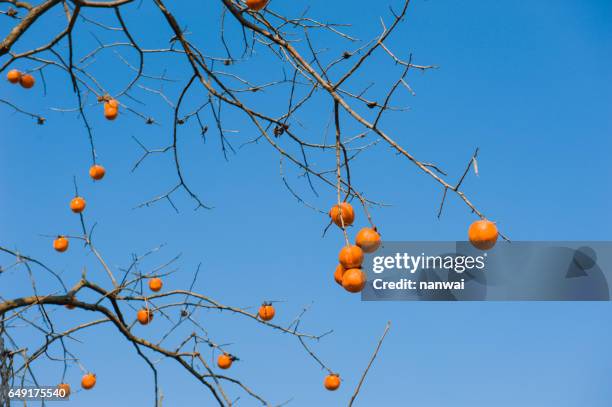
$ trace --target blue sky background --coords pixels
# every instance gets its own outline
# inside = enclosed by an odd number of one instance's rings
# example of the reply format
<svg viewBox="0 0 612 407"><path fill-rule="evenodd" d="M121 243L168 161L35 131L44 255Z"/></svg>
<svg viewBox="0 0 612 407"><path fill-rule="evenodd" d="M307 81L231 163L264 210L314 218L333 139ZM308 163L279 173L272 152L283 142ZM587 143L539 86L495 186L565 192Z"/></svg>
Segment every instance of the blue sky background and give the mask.
<svg viewBox="0 0 612 407"><path fill-rule="evenodd" d="M129 172L141 153L132 136L155 148L168 144L172 113L160 98L139 90L148 107L139 109L154 116L161 126L146 126L134 115L122 114L116 122L106 122L92 99L87 112L93 123L100 163L108 167L107 179L94 185L87 177L90 158L86 133L76 114L51 111L48 107L71 108L75 103L66 74L48 68L46 97L40 85L29 91L5 83L0 86L1 97L49 118L42 128L5 106L0 107L2 126L0 157L0 244L43 260L74 284L86 265L92 278L105 283L105 276L89 254L75 243L65 255L53 253L48 235L80 233L77 219L66 207L73 193L72 176L76 176L87 202L87 223L98 222L94 239L112 267L128 266L131 256L163 243L165 247L145 264L143 271L182 253L179 270L166 287L173 290L187 286L199 261L203 272L196 288L229 305L256 306L264 300L287 300L277 305L277 321L289 323L305 305L312 304L301 328L317 334L333 328L335 332L313 347L343 377L343 386L334 394L322 388L324 374L294 339L235 316L206 313L199 316L214 341L233 344L228 348L242 359L229 371L275 404L291 399L293 406L334 406L346 404L388 319L393 327L358 399L362 406L514 406L537 407L609 406L612 401L612 307L607 303L365 303L338 288L331 279L342 240L337 229L320 238L328 218L298 204L279 180L277 154L265 143L243 147L225 162L213 124L204 144L193 122L181 127L180 148L187 181L214 210L192 212L193 203L182 193L177 194L178 215L165 203L141 210L132 207L170 188L176 183L170 156L151 157L134 173ZM419 159L435 162L458 177L476 146L481 147L480 177L469 176L464 188L482 210L514 240L611 240L610 170L612 93L612 3L604 1L463 2L414 0L405 24L388 44L399 55L413 54L414 63L440 65L438 70L408 75L417 97L402 95L396 102L409 105L410 111L390 115L383 127ZM441 221L435 217L442 190L382 144L362 156L353 166L353 181L372 198L393 205L372 211L385 240L462 240L474 216L454 198L449 201ZM151 406L151 374L131 347L108 326L77 336L83 343L71 343L82 364L99 375L95 391L77 393L70 406ZM380 16L389 17L387 2L340 1L275 2L274 9L296 16L309 4L311 17L354 25L349 32L365 41L378 33ZM210 2L167 3L195 42L211 54L222 52L217 30L220 5ZM161 383L167 406L211 405L207 391L170 361L160 361ZM146 5L124 16L144 48L167 47L169 37L156 10ZM108 50L90 67L100 81L114 93L127 83L130 71ZM255 57L230 68L262 83L281 74L277 61L260 47ZM319 141L329 118L329 100L323 98L300 114L304 136ZM147 60L148 74L159 74L164 69L180 83L164 85L173 101L188 70L179 58ZM354 89L378 76L381 86L395 79L398 69L379 54L379 63L367 65L355 80ZM64 19L59 12L45 19L17 45L17 50L46 41L51 27L60 27ZM286 109L286 92L271 91L248 96L247 100L276 115ZM25 273L14 271L1 276L0 296L14 297L29 291ZM243 115L226 110L226 128L241 131L234 143L236 147L256 134ZM321 187L319 199L308 192L295 170L288 170L292 184L316 205L326 209L335 198L333 192ZM108 35L81 21L80 56L96 44L91 34ZM38 371L41 383L56 383L61 372L57 365L42 363ZM68 314L61 309L54 313L61 326L93 317L79 310ZM164 323L160 318L152 326L134 328L137 334L157 339ZM332 37L314 36L330 48L329 59L351 46L328 41ZM199 89L188 96L185 105L192 108L204 99ZM88 15L116 25L108 11L90 11ZM82 373L75 367L67 373L75 388ZM240 31L228 29L230 43L240 46ZM39 289L58 289L41 274ZM243 397L238 405L255 405L234 388L229 393ZM13 22L3 19L0 23L4 35ZM364 215L358 212L357 227L365 225ZM321 163L333 162L333 157L318 157ZM117 49L136 62L129 50ZM21 70L35 66L19 63Z"/></svg>

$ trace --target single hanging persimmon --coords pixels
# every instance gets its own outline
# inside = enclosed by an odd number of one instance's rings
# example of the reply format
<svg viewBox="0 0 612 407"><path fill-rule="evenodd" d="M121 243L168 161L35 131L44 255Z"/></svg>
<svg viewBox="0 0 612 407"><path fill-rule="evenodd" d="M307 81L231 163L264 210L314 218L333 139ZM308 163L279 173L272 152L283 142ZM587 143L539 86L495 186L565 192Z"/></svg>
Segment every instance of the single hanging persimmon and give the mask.
<svg viewBox="0 0 612 407"><path fill-rule="evenodd" d="M231 366L233 362L234 358L233 356L227 353L224 353L218 356L217 363L218 367L222 369L229 369Z"/></svg>
<svg viewBox="0 0 612 407"><path fill-rule="evenodd" d="M381 241L380 235L375 228L369 228L367 227L360 230L356 236L356 245L360 247L365 253L372 253L376 251L380 247Z"/></svg>
<svg viewBox="0 0 612 407"><path fill-rule="evenodd" d="M114 120L116 119L118 115L119 103L116 99L110 99L104 103L104 115L106 119L110 120Z"/></svg>
<svg viewBox="0 0 612 407"><path fill-rule="evenodd" d="M340 378L338 374L330 374L325 377L324 382L324 386L327 390L332 391L333 391L337 390L340 386L341 382Z"/></svg>
<svg viewBox="0 0 612 407"><path fill-rule="evenodd" d="M92 179L96 181L101 180L105 175L106 171L104 167L100 165L96 164L95 164L91 166L89 170L89 174Z"/></svg>
<svg viewBox="0 0 612 407"><path fill-rule="evenodd" d="M83 212L86 206L86 201L81 197L77 196L71 200L70 205L71 210L75 213L79 213Z"/></svg>
<svg viewBox="0 0 612 407"><path fill-rule="evenodd" d="M20 71L15 69L11 70L7 73L7 79L10 83L15 84L19 83L22 75Z"/></svg>
<svg viewBox="0 0 612 407"><path fill-rule="evenodd" d="M142 308L144 309L140 309L137 313L137 318L138 322L142 325L146 325L150 323L153 319L153 312L148 309Z"/></svg>
<svg viewBox="0 0 612 407"><path fill-rule="evenodd" d="M65 383L60 383L57 387L60 393L59 396L62 398L67 398L70 396L71 392L71 388L69 384ZM63 396L62 394L63 391Z"/></svg>
<svg viewBox="0 0 612 407"><path fill-rule="evenodd" d="M341 204L335 205L330 209L329 214L332 220L336 225L340 227L344 226L345 227L350 226L354 222L355 216L353 208L348 202L342 202Z"/></svg>
<svg viewBox="0 0 612 407"><path fill-rule="evenodd" d="M157 277L156 277L149 279L149 284L148 284L151 291L155 292L159 292L162 289L163 283L161 279Z"/></svg>
<svg viewBox="0 0 612 407"><path fill-rule="evenodd" d="M343 276L346 270L342 265L343 264L338 264L334 273L334 280L340 285L342 285Z"/></svg>
<svg viewBox="0 0 612 407"><path fill-rule="evenodd" d="M364 272L359 268L353 268L345 271L342 280L342 285L346 291L353 293L357 293L362 291L365 286L366 282L366 276Z"/></svg>
<svg viewBox="0 0 612 407"><path fill-rule="evenodd" d="M269 1L270 0L247 0L246 3L248 8L255 11L259 11L265 8Z"/></svg>
<svg viewBox="0 0 612 407"><path fill-rule="evenodd" d="M361 267L363 261L364 255L362 249L358 246L351 245L347 246L344 246L339 253L338 259L341 265L346 269L358 268Z"/></svg>
<svg viewBox="0 0 612 407"><path fill-rule="evenodd" d="M83 376L81 381L81 385L83 389L88 390L92 389L96 384L96 375L91 373L88 373Z"/></svg>
<svg viewBox="0 0 612 407"><path fill-rule="evenodd" d="M35 79L32 75L28 74L22 74L19 81L21 86L24 88L29 89L33 87L35 83Z"/></svg>
<svg viewBox="0 0 612 407"><path fill-rule="evenodd" d="M264 303L259 309L258 314L260 318L264 321L269 321L273 319L275 315L275 310L271 303Z"/></svg>
<svg viewBox="0 0 612 407"><path fill-rule="evenodd" d="M491 250L495 245L499 235L498 229L494 223L485 219L481 219L472 223L469 229L468 234L469 239L473 246L481 250Z"/></svg>
<svg viewBox="0 0 612 407"><path fill-rule="evenodd" d="M53 246L56 251L60 252L64 252L68 249L69 245L69 239L64 236L59 235L53 242Z"/></svg>

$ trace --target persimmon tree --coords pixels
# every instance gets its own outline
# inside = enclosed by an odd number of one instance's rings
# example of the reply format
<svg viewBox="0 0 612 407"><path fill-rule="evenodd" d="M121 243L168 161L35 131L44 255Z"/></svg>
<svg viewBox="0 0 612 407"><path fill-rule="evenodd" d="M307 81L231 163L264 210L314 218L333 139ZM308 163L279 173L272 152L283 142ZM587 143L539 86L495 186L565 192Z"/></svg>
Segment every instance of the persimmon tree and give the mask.
<svg viewBox="0 0 612 407"><path fill-rule="evenodd" d="M410 73L432 70L435 66L416 62L409 50L394 50L388 41L408 15L410 0L396 0L381 19L380 33L370 40L358 40L347 23L326 23L302 5L281 0L208 0L206 7L218 16L218 27L205 39L193 38L185 27L188 17L174 12L172 2L120 0L48 0L35 3L13 0L0 0L3 36L0 46L0 70L7 78L6 86L21 86L23 94L45 86L47 71L62 72L73 96L72 107L51 106L50 114L30 110L26 96L17 100L0 99L0 104L43 125L61 114L73 114L83 127L83 136L88 139L91 178L104 183L104 160L96 152L96 130L90 118L100 114L119 128L126 117L136 118L144 126L161 126L168 131L167 145L153 146L138 137L133 140L143 153L135 159L134 170L154 156L171 155L175 184L157 186L160 194L142 199L137 208L166 203L177 212L185 205L177 202L180 194L192 202L195 209L210 210L209 199L193 188L183 168L181 138L188 134L219 138L222 155L231 155L237 144L272 149L278 157L281 182L298 203L318 212L342 230L344 244L334 278L349 292L360 292L366 282L360 269L364 251L371 252L379 247L381 239L369 209L381 204L368 196L350 172L364 152L376 144L387 144L390 155L397 155L440 188L441 199L436 211L440 218L446 201L452 195L482 222L488 233L481 240L494 243L498 231L462 190L463 182L473 168L477 172L478 148L466 161L466 170L454 178L434 162L421 160L397 141L398 137L385 130L385 117L405 110L395 101L412 93ZM173 360L209 391L212 399L220 405L232 405L240 392L268 406L268 398L229 374L235 357L197 319L200 310L217 310L237 318L246 318L293 339L328 374L323 385L332 391L341 385L335 371L315 353L312 347L330 332L313 333L302 331L302 313L285 326L274 321L274 304L264 303L260 312L228 305L194 289L200 270L194 272L192 285L181 290L163 291L163 280L173 278L172 260L143 272L142 262L156 254L156 250L133 257L128 267L119 270L110 266L98 249L86 213L86 198L69 205L78 218L79 233L49 237L57 253L86 247L106 274L104 279L95 279L84 269L77 281L67 281L46 261L3 247L3 273L19 268L31 278L31 295L0 299L0 371L2 382L0 405L8 405L7 386L38 385L35 366L40 359L47 358L64 366L58 384L63 383L68 368L83 369L83 388L95 387L95 367L82 366L66 340L104 324L111 325L129 342L153 374L154 406L163 403L154 355ZM147 27L167 34L166 43L156 45L132 28L141 8L155 9L158 18ZM52 319L56 312L69 312L73 307L92 312L91 321L60 331ZM154 326L162 318L170 327L158 343L134 333L134 324ZM49 16L62 17L64 25L47 27L48 36L24 47L22 38L41 24L48 24ZM25 323L41 340L36 349L16 342L10 331ZM119 66L130 73L105 84L92 67L103 59L105 66ZM320 111L322 134L314 134L303 127L300 116L306 107ZM361 73L369 63L387 67L393 81L364 80ZM348 228L356 216L363 216L371 226L359 232L355 246L350 243ZM261 80L261 69L247 69L261 58L275 62L266 73L278 73L278 78ZM388 325L349 402L351 406L388 330ZM188 325L193 332L171 344L168 339L178 326ZM56 291L39 292L36 282L43 277L55 281ZM239 113L247 130L235 132L227 119ZM151 98L164 100L166 111L151 111L145 107ZM181 77L169 77L160 66L185 66ZM274 103L260 102L265 92L276 94ZM324 200L318 191L330 191L335 201ZM83 39L92 32L96 42L92 45ZM75 198L80 195L75 181Z"/></svg>

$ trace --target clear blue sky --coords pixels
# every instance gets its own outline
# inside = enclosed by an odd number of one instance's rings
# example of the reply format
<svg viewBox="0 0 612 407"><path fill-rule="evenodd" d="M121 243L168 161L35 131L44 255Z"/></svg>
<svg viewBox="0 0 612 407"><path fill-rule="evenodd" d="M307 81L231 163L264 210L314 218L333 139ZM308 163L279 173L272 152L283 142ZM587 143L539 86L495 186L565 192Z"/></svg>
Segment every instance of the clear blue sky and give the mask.
<svg viewBox="0 0 612 407"><path fill-rule="evenodd" d="M49 69L46 98L40 85L28 93L7 83L0 85L2 97L48 117L43 127L1 105L0 192L0 244L44 260L73 284L84 266L100 281L105 281L101 268L76 244L64 256L52 252L48 234L79 234L79 225L66 206L73 193L72 179L75 175L88 202L87 222L98 222L95 239L111 266L127 266L132 255L165 242L165 248L148 263L149 268L182 253L179 270L167 288L185 288L199 262L204 266L197 289L225 303L243 306L256 305L267 299L288 300L277 305L279 322L290 322L304 305L313 304L301 327L317 334L333 327L334 333L313 347L345 381L337 393L326 392L321 385L325 373L305 354L297 341L231 315L203 314L201 319L215 341L227 344L242 359L230 372L277 404L292 398L291 406L345 406L387 320L394 324L360 396L361 406L478 407L604 407L612 404L612 307L607 303L365 303L339 289L331 280L341 239L336 230L320 238L327 219L297 203L278 177L278 156L264 143L244 147L224 161L213 125L205 145L192 124L181 129L181 152L188 182L214 210L192 212L193 203L182 194L177 195L178 215L165 203L146 209L132 210L139 203L174 186L171 157L153 157L134 173L129 170L141 153L132 136L155 148L169 143L171 112L158 97L138 91L161 126L147 126L128 113L111 124L102 119L99 105L89 107L100 159L109 171L104 181L95 185L86 178L90 160L86 134L76 114L50 111L48 107L75 107L67 76ZM438 70L408 75L417 96L399 98L411 111L390 116L383 126L420 159L434 161L458 176L476 145L481 148L480 177L470 176L464 187L476 204L514 240L612 240L610 169L612 121L612 4L607 1L518 1L510 2L413 0L406 23L388 44L399 54L413 53L414 63L440 65ZM441 190L382 144L363 156L353 168L354 181L373 198L393 205L373 212L378 226L387 240L453 240L465 238L467 226L475 217L453 198L440 221L435 217ZM108 326L78 336L83 342L71 344L85 366L99 375L96 390L76 395L70 406L151 406L151 374L132 348ZM367 40L380 30L378 15L388 17L387 2L356 0L286 2L274 0L274 8L295 16L309 3L312 17L353 24L350 33ZM195 42L211 53L221 51L216 28L220 7L216 2L167 2ZM207 391L172 363L163 360L160 379L167 406L211 405ZM145 47L165 47L170 34L161 27L159 13L146 4L138 14L124 13L135 35ZM129 72L110 50L91 67L113 92L126 83ZM281 72L263 49L251 60L233 68L260 82ZM329 118L327 110L315 105L307 108L302 116L305 133L317 140ZM23 273L12 273L0 279L0 296L12 297L28 291L28 280ZM227 110L227 129L239 131L234 146L256 135L244 116ZM367 83L374 75L391 81L397 70L390 63L368 64L356 83ZM147 73L158 74L167 66L169 76L185 81L186 66L152 58ZM286 99L269 92L249 98L275 114L285 109ZM316 199L291 170L292 182L314 203L327 209L335 194L324 189ZM61 372L56 365L40 365L41 383L55 383ZM61 325L92 318L83 312L57 312ZM92 46L94 27L81 23L82 52ZM155 339L160 331L154 327L136 328L137 333ZM81 373L74 367L67 377L76 387ZM198 90L186 102L195 107L204 95ZM35 43L36 35L28 35L16 49ZM48 27L59 27L63 17L44 20ZM230 394L243 397L239 405L255 405L234 388ZM230 42L240 43L239 32L230 29ZM167 93L175 101L178 87L169 84ZM40 276L40 289L57 289ZM96 11L103 20L114 24L112 17ZM6 17L0 23L3 34L9 29ZM50 29L35 31L43 39ZM356 224L365 224L362 212Z"/></svg>

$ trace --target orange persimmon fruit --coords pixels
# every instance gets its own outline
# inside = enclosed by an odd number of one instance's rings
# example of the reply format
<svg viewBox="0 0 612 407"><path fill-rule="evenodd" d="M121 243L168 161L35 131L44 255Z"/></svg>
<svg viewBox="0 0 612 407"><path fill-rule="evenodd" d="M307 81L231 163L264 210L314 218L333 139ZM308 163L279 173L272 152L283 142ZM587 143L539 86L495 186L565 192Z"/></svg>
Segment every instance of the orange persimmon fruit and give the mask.
<svg viewBox="0 0 612 407"><path fill-rule="evenodd" d="M104 103L104 115L106 119L110 120L114 120L116 119L118 115L119 103L116 99L110 99Z"/></svg>
<svg viewBox="0 0 612 407"><path fill-rule="evenodd" d="M22 75L20 71L15 69L11 70L7 73L7 79L10 83L14 84L19 83Z"/></svg>
<svg viewBox="0 0 612 407"><path fill-rule="evenodd" d="M471 224L469 228L468 235L469 239L473 246L481 250L491 250L495 245L499 235L498 229L494 223L485 219L481 219Z"/></svg>
<svg viewBox="0 0 612 407"><path fill-rule="evenodd" d="M161 279L157 277L155 277L150 279L148 284L151 291L156 292L160 291L163 285L163 283Z"/></svg>
<svg viewBox="0 0 612 407"><path fill-rule="evenodd" d="M356 245L360 247L365 253L370 253L374 252L379 248L381 243L381 239L380 235L375 228L366 227L360 230L356 236Z"/></svg>
<svg viewBox="0 0 612 407"><path fill-rule="evenodd" d="M359 268L362 264L364 256L363 251L359 246L350 245L348 246L344 246L339 253L338 259L341 265L346 269Z"/></svg>
<svg viewBox="0 0 612 407"><path fill-rule="evenodd" d="M345 271L342 280L342 285L346 291L353 293L357 293L362 291L366 283L366 276L364 272L359 268L353 268Z"/></svg>
<svg viewBox="0 0 612 407"><path fill-rule="evenodd" d="M101 180L105 175L106 171L104 167L98 164L95 164L91 166L89 170L89 174L92 179L96 181Z"/></svg>
<svg viewBox="0 0 612 407"><path fill-rule="evenodd" d="M234 358L229 354L225 353L222 354L218 356L217 363L218 367L222 369L227 369L231 367Z"/></svg>
<svg viewBox="0 0 612 407"><path fill-rule="evenodd" d="M82 213L86 206L86 201L81 197L77 196L71 200L70 205L71 210L75 213Z"/></svg>
<svg viewBox="0 0 612 407"><path fill-rule="evenodd" d="M28 74L22 74L19 79L20 85L24 88L28 89L33 87L35 83L35 79L32 75Z"/></svg>
<svg viewBox="0 0 612 407"><path fill-rule="evenodd" d="M68 249L69 245L69 239L64 236L59 235L53 242L53 246L56 251L60 252L64 252Z"/></svg>
<svg viewBox="0 0 612 407"><path fill-rule="evenodd" d="M148 309L142 308L144 309L140 309L137 313L137 318L138 322L142 325L146 325L149 323L153 320L153 312Z"/></svg>
<svg viewBox="0 0 612 407"><path fill-rule="evenodd" d="M335 205L330 209L329 214L332 220L336 225L340 227L344 226L345 227L350 226L353 222L355 218L354 210L350 203L342 202L341 204Z"/></svg>
<svg viewBox="0 0 612 407"><path fill-rule="evenodd" d="M81 384L82 388L86 390L90 390L91 389L95 386L96 382L96 375L91 373L87 373L82 377Z"/></svg>
<svg viewBox="0 0 612 407"><path fill-rule="evenodd" d="M271 303L265 303L259 308L258 312L259 318L260 318L264 321L269 321L273 319L275 315L275 310Z"/></svg>
<svg viewBox="0 0 612 407"><path fill-rule="evenodd" d="M335 374L330 374L325 377L324 382L324 386L327 390L331 391L335 391L336 390L340 387L341 381L339 375Z"/></svg>

